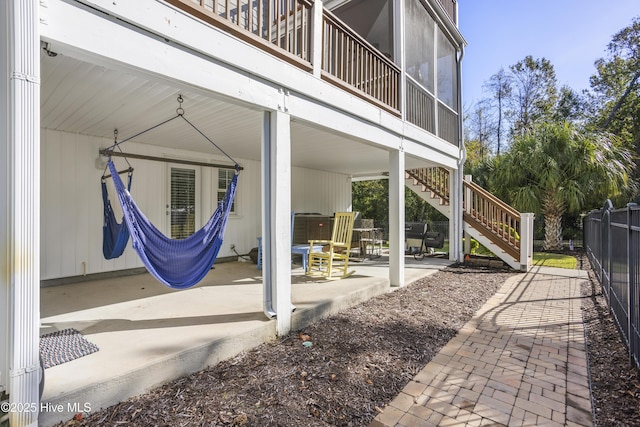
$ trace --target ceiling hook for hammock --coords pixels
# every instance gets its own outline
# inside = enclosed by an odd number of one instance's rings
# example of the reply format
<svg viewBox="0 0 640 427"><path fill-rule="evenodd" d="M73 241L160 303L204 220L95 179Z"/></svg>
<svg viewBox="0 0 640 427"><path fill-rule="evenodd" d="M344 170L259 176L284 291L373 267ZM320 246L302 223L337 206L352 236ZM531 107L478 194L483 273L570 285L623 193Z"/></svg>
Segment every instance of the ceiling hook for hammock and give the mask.
<svg viewBox="0 0 640 427"><path fill-rule="evenodd" d="M179 104L179 106L176 110L176 112L179 116L183 116L185 112L183 108L182 107L183 98L182 98L181 94L179 94L177 100Z"/></svg>
<svg viewBox="0 0 640 427"><path fill-rule="evenodd" d="M120 146L122 142L118 143L117 141L118 131L116 127L114 130L114 144L112 150L111 148L111 153L116 147L122 154L122 150ZM127 156L122 156L129 167L128 169L129 175L132 175L133 169L133 168L128 160ZM109 155L110 159L111 155Z"/></svg>
<svg viewBox="0 0 640 427"><path fill-rule="evenodd" d="M119 147L117 140L118 132L117 128L114 128L114 145L112 146L110 150L103 152L101 151L99 155L105 157L109 160L111 159L111 154L113 151L113 147ZM104 162L105 164L101 180L104 183L107 177L111 175L107 174L108 164L105 160ZM130 169L132 169L130 164ZM103 161L102 159L101 162Z"/></svg>

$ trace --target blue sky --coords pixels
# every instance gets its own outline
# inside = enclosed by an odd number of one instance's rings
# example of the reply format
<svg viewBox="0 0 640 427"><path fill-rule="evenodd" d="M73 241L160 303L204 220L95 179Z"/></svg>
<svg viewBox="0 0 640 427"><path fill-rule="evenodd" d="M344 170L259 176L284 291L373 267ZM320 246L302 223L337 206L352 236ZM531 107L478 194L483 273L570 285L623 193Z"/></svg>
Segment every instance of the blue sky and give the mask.
<svg viewBox="0 0 640 427"><path fill-rule="evenodd" d="M594 61L606 55L606 48L615 33L630 25L634 17L640 16L640 0L459 0L459 27L468 44L463 61L463 100L465 109L482 98L482 84L502 68L506 69L528 55L538 58L547 58L553 64L559 85L567 85L577 91L589 88L589 77L595 73Z"/></svg>

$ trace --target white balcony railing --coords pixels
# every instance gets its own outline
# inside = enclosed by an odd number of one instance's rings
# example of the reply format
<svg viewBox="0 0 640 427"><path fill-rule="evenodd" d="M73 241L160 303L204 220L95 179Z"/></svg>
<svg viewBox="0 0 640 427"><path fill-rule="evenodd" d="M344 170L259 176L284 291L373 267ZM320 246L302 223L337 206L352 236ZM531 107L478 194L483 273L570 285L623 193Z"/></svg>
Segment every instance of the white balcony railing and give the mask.
<svg viewBox="0 0 640 427"><path fill-rule="evenodd" d="M164 0L169 3L262 49L306 71L316 73L323 79L399 117L404 107L406 120L430 132L455 145L459 143L458 114L440 102L431 94L407 76L406 101L404 106L400 105L401 70L398 66L323 6L319 11L315 9L313 0ZM444 5L455 6L455 0L438 0L449 14L449 9ZM314 16L321 24L321 29L313 29ZM315 61L313 52L322 52Z"/></svg>

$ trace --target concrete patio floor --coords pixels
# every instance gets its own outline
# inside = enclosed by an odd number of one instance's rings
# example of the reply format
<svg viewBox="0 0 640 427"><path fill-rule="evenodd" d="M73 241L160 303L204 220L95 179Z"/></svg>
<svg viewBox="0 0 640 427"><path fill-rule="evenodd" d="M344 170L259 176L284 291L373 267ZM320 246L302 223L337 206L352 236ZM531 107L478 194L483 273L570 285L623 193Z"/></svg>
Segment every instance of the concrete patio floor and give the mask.
<svg viewBox="0 0 640 427"><path fill-rule="evenodd" d="M73 327L99 347L99 351L64 364L46 369L43 402L39 425L48 426L72 418L75 413L85 410L97 411L147 391L165 382L200 370L275 338L276 322L263 314L263 288L261 272L252 263L230 262L218 264L197 287L177 292L164 286L147 274L128 276L41 288L41 334ZM306 277L298 264L292 266L292 300L295 307L292 330L296 331L319 319L380 294L390 291L388 276L388 258L384 257L352 264L355 274L346 279L331 281ZM408 255L405 259L405 284L433 273L452 263L448 259L428 257L418 262Z"/></svg>

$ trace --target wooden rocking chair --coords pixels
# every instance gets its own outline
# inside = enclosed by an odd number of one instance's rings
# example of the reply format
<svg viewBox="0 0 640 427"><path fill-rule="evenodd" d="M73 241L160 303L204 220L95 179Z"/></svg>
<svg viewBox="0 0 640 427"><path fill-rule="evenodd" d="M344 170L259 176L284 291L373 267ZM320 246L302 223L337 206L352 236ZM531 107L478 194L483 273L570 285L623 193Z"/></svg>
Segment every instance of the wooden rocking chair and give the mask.
<svg viewBox="0 0 640 427"><path fill-rule="evenodd" d="M353 274L354 271L348 272L348 264L351 246L353 228L356 212L339 212L335 214L331 240L309 240L310 249L307 270L307 274L323 276L329 279L338 279L347 277ZM319 246L323 247L323 251L318 251Z"/></svg>

